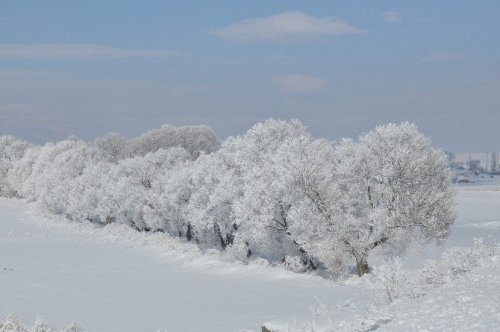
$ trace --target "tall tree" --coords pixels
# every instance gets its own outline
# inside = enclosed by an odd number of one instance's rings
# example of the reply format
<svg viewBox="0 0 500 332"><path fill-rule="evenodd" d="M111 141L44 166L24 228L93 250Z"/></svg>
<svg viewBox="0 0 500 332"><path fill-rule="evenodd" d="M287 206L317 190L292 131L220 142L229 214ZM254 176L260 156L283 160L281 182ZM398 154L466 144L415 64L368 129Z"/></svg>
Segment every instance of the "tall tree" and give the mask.
<svg viewBox="0 0 500 332"><path fill-rule="evenodd" d="M367 134L361 136L358 143L348 140L343 141L337 148L338 163L337 168L337 185L340 193L334 220L334 230L336 238L341 242L356 260L358 275L363 276L368 270L368 255L374 249L380 247L399 251L403 250L410 244L416 242L422 244L446 238L455 217L452 207L453 201L453 191L451 185L451 175L446 154L432 147L429 139L419 132L415 124L403 123L399 125L390 124L378 127Z"/></svg>

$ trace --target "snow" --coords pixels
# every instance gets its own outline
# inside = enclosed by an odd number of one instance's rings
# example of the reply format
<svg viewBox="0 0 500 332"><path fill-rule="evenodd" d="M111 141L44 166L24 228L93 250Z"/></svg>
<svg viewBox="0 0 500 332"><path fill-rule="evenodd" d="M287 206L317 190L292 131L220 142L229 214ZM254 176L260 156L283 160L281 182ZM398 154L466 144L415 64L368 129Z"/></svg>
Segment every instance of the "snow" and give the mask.
<svg viewBox="0 0 500 332"><path fill-rule="evenodd" d="M212 251L202 253L196 246L166 237L161 233L142 233L114 223L98 229L92 224L71 223L61 217L45 216L31 204L18 200L1 198L0 205L0 319L12 314L32 323L40 315L52 325L61 328L74 321L88 331L239 331L248 330L259 331L262 324L292 331L311 326L328 327L327 319L313 314L308 308L319 300L325 308L336 308L332 321L335 326L345 322L339 330L356 330L354 322L364 321L364 330L397 331L495 331L500 325L500 257L489 266L434 290L422 297L415 299L403 298L376 310L368 310L371 294L364 278L353 277L342 284L309 274L297 274L275 267L254 264L244 265ZM472 246L474 236L496 241L500 240L500 184L457 186L457 220L445 246ZM438 258L443 248L432 247L422 252L410 252L403 260L403 269L409 272L420 267L426 258ZM381 261L371 256L369 261L375 265Z"/></svg>
<svg viewBox="0 0 500 332"><path fill-rule="evenodd" d="M448 241L448 245L453 246L458 246L471 245L473 237L480 238L478 237L492 238L500 241L500 184L491 184L487 185L478 185L474 186L468 185L458 186L457 205L458 217L452 230L452 235Z"/></svg>
<svg viewBox="0 0 500 332"><path fill-rule="evenodd" d="M68 224L65 220L43 217L24 202L9 199L0 199L0 295L0 318L12 313L32 322L40 315L54 326L62 327L73 321L89 331L155 331L162 328L171 331L234 331L244 329L259 330L262 322L279 318L284 320L312 318L306 307L314 302L314 296L321 296L330 305L344 301L357 293L350 287L342 287L316 276L295 274L278 268L223 262L216 255L202 256L196 247L165 238L158 242L159 234L140 233L121 225L109 225L99 230L88 224ZM368 291L355 296L360 299L368 296Z"/></svg>
<svg viewBox="0 0 500 332"><path fill-rule="evenodd" d="M393 319L379 331L496 331L500 326L500 265L497 260L490 270L482 270L483 274L475 273L468 278L461 279L418 300L409 300L402 303L395 303L391 306L396 308L393 314Z"/></svg>

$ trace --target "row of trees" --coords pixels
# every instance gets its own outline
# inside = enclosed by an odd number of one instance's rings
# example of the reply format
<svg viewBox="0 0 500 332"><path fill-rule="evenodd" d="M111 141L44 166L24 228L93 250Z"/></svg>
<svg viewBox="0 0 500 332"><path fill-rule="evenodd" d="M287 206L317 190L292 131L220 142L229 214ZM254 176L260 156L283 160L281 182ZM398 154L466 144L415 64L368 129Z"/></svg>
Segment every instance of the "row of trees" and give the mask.
<svg viewBox="0 0 500 332"><path fill-rule="evenodd" d="M116 134L110 134L91 143L72 138L56 143L36 146L9 136L0 137L0 195L23 197L36 202L52 213L62 214L75 221L89 221L100 224L115 222L124 223L141 231L160 231L195 242L202 248L217 248L245 261L252 257L259 257L300 270L321 268L334 273L346 270L355 262L359 276L368 272L368 255L376 248L384 248L388 252L401 251L411 243L445 239L454 220L452 209L453 196L447 159L441 151L432 148L429 140L411 123L383 125L360 137L357 141L346 139L336 143L313 137L300 122L270 120L256 125L243 135L230 138L220 144L212 130L206 127L177 127L167 126L146 133L135 139L127 140Z"/></svg>

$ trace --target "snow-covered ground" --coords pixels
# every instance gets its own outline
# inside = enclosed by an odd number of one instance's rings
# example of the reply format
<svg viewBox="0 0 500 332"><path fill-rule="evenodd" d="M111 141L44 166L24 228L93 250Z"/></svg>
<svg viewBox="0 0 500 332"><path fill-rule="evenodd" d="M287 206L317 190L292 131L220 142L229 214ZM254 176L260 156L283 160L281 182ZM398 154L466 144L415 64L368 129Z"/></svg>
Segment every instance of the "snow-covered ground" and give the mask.
<svg viewBox="0 0 500 332"><path fill-rule="evenodd" d="M500 327L500 265L498 261L488 269L480 269L481 273L471 273L471 275L444 286L417 300L408 300L397 302L391 305L391 321L381 327L380 331L482 331L498 331Z"/></svg>
<svg viewBox="0 0 500 332"><path fill-rule="evenodd" d="M100 229L88 224L72 224L61 218L43 216L27 203L11 199L0 199L0 319L11 313L33 323L40 314L52 325L60 328L74 321L88 331L231 331L250 330L259 331L262 324L289 326L290 331L309 326L307 322L317 321L319 326L324 323L324 317L318 317L309 310L309 305L318 306L318 299L325 308L339 308L334 320L338 322L356 317L372 317L375 322L366 329L398 331L429 330L449 331L489 330L500 327L500 259L495 260L488 269L435 290L423 298L399 300L375 313L363 311L371 300L371 290L355 277L343 283L338 283L316 276L296 274L282 269L255 264L245 265L224 260L216 253L200 254L197 247L167 238L160 233L152 234L140 233L119 225L109 225ZM482 237L494 241L500 239L500 184L495 184L457 186L457 205L458 217L446 246L471 246L475 237ZM434 247L422 252L412 251L404 259L404 269L416 269L428 258L438 258L443 248ZM371 256L371 261L375 266L381 260ZM353 327L347 324L343 326L347 331Z"/></svg>
<svg viewBox="0 0 500 332"><path fill-rule="evenodd" d="M62 327L74 320L87 331L155 331L162 328L171 331L234 331L244 329L258 329L262 322L274 319L310 318L306 305L314 303L314 296L319 296L331 305L344 301L357 293L352 287L342 287L316 276L301 275L275 268L222 262L215 256L202 257L194 246L184 245L156 234L142 234L119 225L110 225L104 229L95 229L91 225L67 224L64 220L50 219L39 216L20 201L0 199L0 316L4 317L11 313L30 321L41 315L54 326ZM356 299L368 296L366 292L356 295Z"/></svg>

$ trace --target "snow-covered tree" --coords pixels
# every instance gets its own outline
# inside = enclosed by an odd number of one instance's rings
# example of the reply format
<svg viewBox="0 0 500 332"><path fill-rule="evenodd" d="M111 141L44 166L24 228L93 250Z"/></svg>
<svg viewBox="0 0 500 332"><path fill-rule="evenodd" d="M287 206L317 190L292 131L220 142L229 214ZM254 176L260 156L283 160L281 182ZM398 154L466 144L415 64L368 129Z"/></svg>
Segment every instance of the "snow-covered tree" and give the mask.
<svg viewBox="0 0 500 332"><path fill-rule="evenodd" d="M118 222L125 223L139 230L162 229L156 225L149 225L145 217L158 201L156 186L157 180L167 177L171 169L178 164L190 159L190 154L182 148L172 148L167 150L163 149L141 156L121 160L116 163L104 162L96 163L87 167L81 176L74 180L72 198L69 205L72 209L72 215L78 216L77 219L84 219L105 224L112 222Z"/></svg>
<svg viewBox="0 0 500 332"><path fill-rule="evenodd" d="M241 221L241 236L247 239L254 254L276 261L281 261L295 270L316 269L319 264L332 271L340 267L343 254L331 235L329 219L335 203L334 169L336 161L332 144L325 140L314 138L300 122L270 120L253 127L242 137L234 142L236 158L241 165L243 182L243 196L236 201L235 208L237 218Z"/></svg>
<svg viewBox="0 0 500 332"><path fill-rule="evenodd" d="M26 197L35 200L51 212L59 214L67 214L66 209L68 205L68 200L70 196L70 189L73 181L78 177L82 175L87 166L98 161L99 157L97 149L82 140L71 137L56 144L49 143L42 147L34 164L31 173L24 183L24 193Z"/></svg>
<svg viewBox="0 0 500 332"><path fill-rule="evenodd" d="M151 130L137 137L126 142L125 149L125 153L127 157L142 156L150 152L155 152L161 148L166 149L173 147L181 147L188 151L195 158L201 154L214 152L220 147L220 143L212 129L206 126L196 126L176 127L169 125L165 125L158 129Z"/></svg>
<svg viewBox="0 0 500 332"><path fill-rule="evenodd" d="M327 269L333 272L343 266L344 255L343 248L332 235L334 231L332 227L332 215L336 206L339 194L336 190L335 165L336 159L332 143L321 139L316 139L311 136L299 136L288 139L284 142L276 154L276 164L279 182L284 184L283 200L286 200L288 209L282 214L279 227L286 228L286 233L299 245L303 261L315 268L315 262L322 263Z"/></svg>
<svg viewBox="0 0 500 332"><path fill-rule="evenodd" d="M237 221L233 208L234 201L241 196L241 179L238 175L238 168L230 158L226 158L226 154L219 152L209 155L201 156L193 166L190 176L190 181L192 184L192 193L188 202L186 218L191 222L198 240L212 247L220 248L224 250L229 246L233 244L235 235L239 227L239 221Z"/></svg>
<svg viewBox="0 0 500 332"><path fill-rule="evenodd" d="M102 137L97 139L93 142L99 149L102 153L105 160L112 162L116 162L121 159L125 157L125 151L126 139L121 135L117 133L109 133Z"/></svg>
<svg viewBox="0 0 500 332"><path fill-rule="evenodd" d="M415 124L403 123L399 125L391 124L378 127L367 134L361 136L358 143L346 139L337 146L336 154L339 161L336 168L337 185L339 193L334 216L332 221L335 238L345 245L346 250L355 258L359 276L368 272L368 255L374 249L380 247L400 251L412 243L425 243L446 238L454 221L453 202L453 191L451 187L451 174L446 156L443 152L432 147L429 139L419 132Z"/></svg>
<svg viewBox="0 0 500 332"><path fill-rule="evenodd" d="M156 200L152 202L152 206L145 217L150 228L161 230L169 234L174 237L181 237L185 238L189 241L196 240L191 222L188 218L189 213L189 203L194 190L194 183L191 181L192 177L193 161L189 160L172 168L170 176L166 176L158 179L158 182L153 187L155 194Z"/></svg>
<svg viewBox="0 0 500 332"><path fill-rule="evenodd" d="M381 126L361 137L358 142L346 139L337 144L313 137L299 121L268 120L253 127L244 135L227 139L221 146L212 130L207 127L179 127L165 126L127 141L119 134L109 134L91 144L75 138L36 147L12 137L0 137L0 195L16 195L35 201L51 212L61 214L75 221L88 221L104 224L115 222L124 223L140 231L160 231L195 242L202 248L217 248L244 261L252 255L302 271L320 267L334 273L345 270L354 259L360 276L368 271L368 256L375 247L399 253L411 243L445 239L454 218L452 207L453 193L450 186L450 172L445 154L431 147L430 141L411 124Z"/></svg>
<svg viewBox="0 0 500 332"><path fill-rule="evenodd" d="M28 194L28 190L26 185L27 179L31 176L34 167L41 153L42 147L38 146L32 146L27 148L21 158L12 163L11 167L7 173L7 179L8 185L11 189L15 191L17 196L26 198L35 199L32 197Z"/></svg>
<svg viewBox="0 0 500 332"><path fill-rule="evenodd" d="M16 138L12 136L0 136L0 196L13 196L17 194L17 190L9 184L8 179L8 172L12 169L16 162L20 160L23 156L25 152L31 145L27 142Z"/></svg>
<svg viewBox="0 0 500 332"><path fill-rule="evenodd" d="M118 202L115 201L113 194L116 189L116 185L111 176L113 168L115 164L105 161L89 164L82 174L73 180L69 189L70 192L67 203L67 216L71 219L77 221L87 221L104 224L113 221L118 207Z"/></svg>
<svg viewBox="0 0 500 332"><path fill-rule="evenodd" d="M115 216L118 222L122 222L130 225L140 230L147 230L151 228L146 222L144 215L146 209L154 208L154 205L157 200L156 194L154 188L156 179L160 179L168 177L171 169L184 162L190 159L190 155L184 148L173 148L169 149L161 149L153 153L149 153L144 156L121 160L111 172L113 181L115 183L113 197L115 201L119 202L120 206Z"/></svg>
<svg viewBox="0 0 500 332"><path fill-rule="evenodd" d="M253 127L243 136L233 140L230 144L240 169L243 182L243 195L235 201L235 212L241 226L239 231L242 238L249 244L251 252L258 256L265 257L273 261L282 261L287 255L294 256L304 254L304 261L309 261L308 256L290 231L286 218L290 204L286 198L288 184L280 179L280 170L277 164L276 154L285 141L292 138L302 136L310 136L303 125L297 121L290 122L277 120L269 120Z"/></svg>

